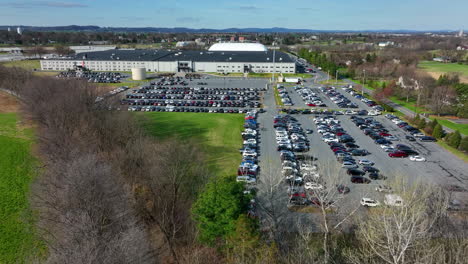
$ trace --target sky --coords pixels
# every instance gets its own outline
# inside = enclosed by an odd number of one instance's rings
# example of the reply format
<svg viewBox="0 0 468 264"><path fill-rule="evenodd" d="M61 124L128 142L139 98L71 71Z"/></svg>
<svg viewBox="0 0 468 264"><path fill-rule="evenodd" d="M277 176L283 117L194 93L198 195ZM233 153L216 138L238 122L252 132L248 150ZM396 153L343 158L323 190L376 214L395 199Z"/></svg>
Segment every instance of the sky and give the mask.
<svg viewBox="0 0 468 264"><path fill-rule="evenodd" d="M260 28L282 27L296 29L341 30L377 30L381 29L440 30L451 30L468 29L468 0L312 0L239 0L233 1L215 0L62 0L49 1L45 0L0 0L0 25L56 26L73 25L91 25L115 27L179 27L220 29L236 27L241 28L255 27Z"/></svg>

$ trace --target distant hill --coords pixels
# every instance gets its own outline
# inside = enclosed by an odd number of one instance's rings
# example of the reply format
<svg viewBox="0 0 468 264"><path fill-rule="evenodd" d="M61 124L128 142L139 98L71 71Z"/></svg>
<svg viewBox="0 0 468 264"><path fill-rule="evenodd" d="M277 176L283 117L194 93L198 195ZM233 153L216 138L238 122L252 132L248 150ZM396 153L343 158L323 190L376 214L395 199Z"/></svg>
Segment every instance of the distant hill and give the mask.
<svg viewBox="0 0 468 264"><path fill-rule="evenodd" d="M0 30L5 30L9 27L13 29L20 26L25 30L38 31L65 31L88 32L142 32L165 33L321 33L328 32L333 33L358 32L379 33L377 32L388 33L413 33L432 32L436 33L447 32L456 32L452 30L430 30L426 31L408 30L400 29L402 30L325 30L303 29L293 29L277 27L269 28L237 28L215 29L211 29L205 28L197 29L181 27L168 28L158 27L103 27L90 25L86 26L73 25L63 26L42 27L40 26L6 25L4 26L0 26Z"/></svg>

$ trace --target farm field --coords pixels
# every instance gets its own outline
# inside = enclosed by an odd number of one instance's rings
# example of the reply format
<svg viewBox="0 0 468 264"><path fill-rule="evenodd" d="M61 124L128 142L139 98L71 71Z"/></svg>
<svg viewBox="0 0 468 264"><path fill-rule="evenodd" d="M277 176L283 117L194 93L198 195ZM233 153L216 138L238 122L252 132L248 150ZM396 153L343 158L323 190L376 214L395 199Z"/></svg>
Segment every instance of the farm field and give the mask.
<svg viewBox="0 0 468 264"><path fill-rule="evenodd" d="M241 131L243 131L244 115L240 114L195 113L153 112L155 113L137 113L141 118L144 128L152 135L158 138L163 139L175 138L179 140L193 140L200 143L200 147L206 156L206 160L208 168L215 173L225 176L234 175L241 160L241 156L238 151L242 145Z"/></svg>
<svg viewBox="0 0 468 264"><path fill-rule="evenodd" d="M30 153L33 136L31 129L22 127L18 125L18 116L14 113L0 113L0 158L0 201L0 263L18 263L31 262L31 258L42 254L45 250L45 245L36 239L34 228L34 217L29 206L28 197L30 184L35 174L34 169L36 161Z"/></svg>
<svg viewBox="0 0 468 264"><path fill-rule="evenodd" d="M418 65L418 67L432 75L434 78L438 78L439 75L446 73L455 72L460 74L460 80L463 82L468 82L468 65L464 64L450 63L445 63L429 61L421 61Z"/></svg>

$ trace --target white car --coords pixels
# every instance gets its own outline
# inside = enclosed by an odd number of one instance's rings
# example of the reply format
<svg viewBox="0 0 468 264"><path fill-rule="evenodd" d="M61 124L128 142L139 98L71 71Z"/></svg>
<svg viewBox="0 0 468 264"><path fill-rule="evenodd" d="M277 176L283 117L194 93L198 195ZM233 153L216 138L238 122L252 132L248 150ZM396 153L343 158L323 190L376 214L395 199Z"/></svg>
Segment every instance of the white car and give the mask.
<svg viewBox="0 0 468 264"><path fill-rule="evenodd" d="M370 166L374 165L374 162L371 161L366 159L360 159L358 163L361 165L370 165Z"/></svg>
<svg viewBox="0 0 468 264"><path fill-rule="evenodd" d="M243 144L257 144L257 143L256 139L247 139L249 140L245 140L244 139Z"/></svg>
<svg viewBox="0 0 468 264"><path fill-rule="evenodd" d="M320 176L318 172L310 171L306 171L308 172L302 173L303 178L313 178L317 179L321 177Z"/></svg>
<svg viewBox="0 0 468 264"><path fill-rule="evenodd" d="M394 148L392 147L394 146L388 145L383 144L379 146L383 149L390 148Z"/></svg>
<svg viewBox="0 0 468 264"><path fill-rule="evenodd" d="M326 138L322 140L327 143L332 142L338 142L340 141L336 138Z"/></svg>
<svg viewBox="0 0 468 264"><path fill-rule="evenodd" d="M420 138L418 137L423 137L426 135L422 133L416 133L412 135L414 136L412 137Z"/></svg>
<svg viewBox="0 0 468 264"><path fill-rule="evenodd" d="M351 162L345 161L344 163L343 161L342 167L345 168L358 168L358 165Z"/></svg>
<svg viewBox="0 0 468 264"><path fill-rule="evenodd" d="M316 165L306 164L301 164L300 167L301 170L306 171L315 171L317 170L317 166Z"/></svg>
<svg viewBox="0 0 468 264"><path fill-rule="evenodd" d="M242 154L245 157L249 156L252 157L257 157L257 152L253 150L244 150Z"/></svg>
<svg viewBox="0 0 468 264"><path fill-rule="evenodd" d="M381 204L378 201L370 198L364 198L366 197L362 198L360 202L362 206L373 207L379 206Z"/></svg>
<svg viewBox="0 0 468 264"><path fill-rule="evenodd" d="M316 183L310 182L306 182L304 186L305 189L310 190L319 190L323 189L323 185Z"/></svg>
<svg viewBox="0 0 468 264"><path fill-rule="evenodd" d="M412 161L416 161L421 162L427 161L426 160L424 157L416 155L417 156L411 156L408 158Z"/></svg>

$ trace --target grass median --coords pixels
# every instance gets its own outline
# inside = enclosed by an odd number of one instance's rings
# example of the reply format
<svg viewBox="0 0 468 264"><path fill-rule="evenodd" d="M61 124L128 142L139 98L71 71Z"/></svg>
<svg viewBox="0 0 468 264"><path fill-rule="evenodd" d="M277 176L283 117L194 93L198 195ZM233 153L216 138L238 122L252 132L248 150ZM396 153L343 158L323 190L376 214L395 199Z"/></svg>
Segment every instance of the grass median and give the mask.
<svg viewBox="0 0 468 264"><path fill-rule="evenodd" d="M240 114L204 113L185 113L163 112L154 112L150 113L136 113L140 118L145 129L152 135L160 139L166 139L175 138L179 140L192 140L198 144L200 148L206 156L206 164L211 171L218 175L225 176L234 175L241 160L241 156L238 149L242 147L242 143L241 132L243 131L244 115Z"/></svg>
<svg viewBox="0 0 468 264"><path fill-rule="evenodd" d="M35 171L34 167L37 162L31 154L31 147L33 138L31 129L23 128L18 125L18 116L14 113L0 113L0 159L0 205L0 263L26 263L31 262L32 258L39 256L45 252L45 246L41 241L37 239L36 232L34 228L34 220L33 213L30 208L28 198L30 185L35 175Z"/></svg>

